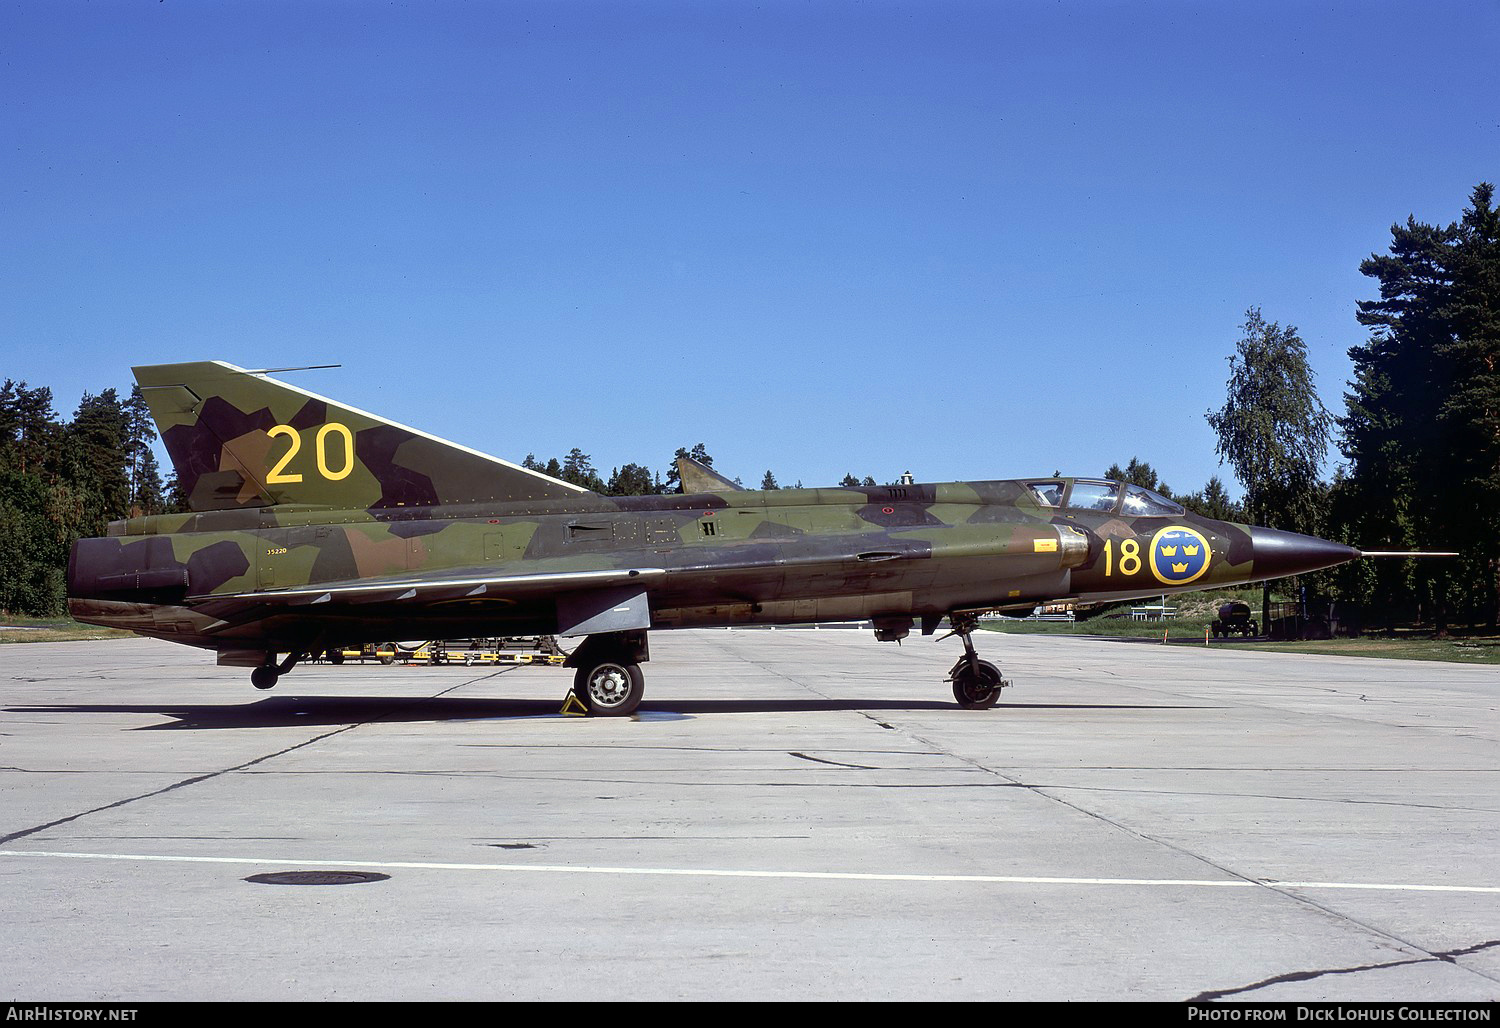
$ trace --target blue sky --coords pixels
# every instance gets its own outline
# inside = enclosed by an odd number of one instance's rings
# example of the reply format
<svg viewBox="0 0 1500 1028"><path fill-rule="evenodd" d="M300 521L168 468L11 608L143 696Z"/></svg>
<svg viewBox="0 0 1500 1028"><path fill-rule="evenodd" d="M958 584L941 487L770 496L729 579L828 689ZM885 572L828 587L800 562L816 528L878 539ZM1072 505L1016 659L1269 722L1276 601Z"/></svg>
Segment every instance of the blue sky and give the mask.
<svg viewBox="0 0 1500 1028"><path fill-rule="evenodd" d="M0 3L0 374L51 388L64 415L87 390L128 389L132 364L220 358L249 368L338 363L344 368L287 376L298 385L511 460L586 450L603 473L629 461L664 470L675 448L705 442L719 469L754 486L769 467L783 484L831 484L850 471L888 482L908 468L924 481L1101 472L1138 455L1177 490L1195 490L1221 468L1203 413L1222 404L1230 354L1249 306L1302 332L1326 406L1341 414L1350 347L1363 341L1354 302L1375 295L1358 262L1388 247L1392 222L1457 220L1475 183L1500 178L1500 3L925 2L238 2L33 1Z"/></svg>

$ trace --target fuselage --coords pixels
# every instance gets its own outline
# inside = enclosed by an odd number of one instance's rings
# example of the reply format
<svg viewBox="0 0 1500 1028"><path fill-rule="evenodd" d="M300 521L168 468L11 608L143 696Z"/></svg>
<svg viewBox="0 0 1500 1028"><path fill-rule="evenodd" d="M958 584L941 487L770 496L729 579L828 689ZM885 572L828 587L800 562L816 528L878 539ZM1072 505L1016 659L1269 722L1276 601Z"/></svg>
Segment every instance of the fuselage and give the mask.
<svg viewBox="0 0 1500 1028"><path fill-rule="evenodd" d="M1306 536L1202 518L1138 487L1086 479L1040 478L1003 481L616 497L594 495L525 502L341 510L286 506L158 516L112 523L108 537L75 543L69 569L69 608L77 619L218 650L304 651L326 645L386 640L556 633L559 598L533 591L480 590L413 601L422 585L645 568L651 628L802 623L860 618L895 627L959 612L1030 608L1041 601L1123 599L1234 585L1331 566L1359 555L1351 548ZM343 603L340 587L372 582L390 585L390 596ZM317 603L279 604L289 590L329 589Z"/></svg>

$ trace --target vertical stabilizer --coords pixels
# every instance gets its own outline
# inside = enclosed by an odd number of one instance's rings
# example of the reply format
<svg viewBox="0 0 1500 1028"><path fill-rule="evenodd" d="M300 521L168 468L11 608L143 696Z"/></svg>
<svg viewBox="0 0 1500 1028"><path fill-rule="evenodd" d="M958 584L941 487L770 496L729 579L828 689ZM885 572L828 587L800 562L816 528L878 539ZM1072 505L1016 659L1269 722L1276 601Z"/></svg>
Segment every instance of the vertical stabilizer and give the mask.
<svg viewBox="0 0 1500 1028"><path fill-rule="evenodd" d="M591 495L587 490L352 408L251 371L215 361L137 367L133 369L192 510L200 511L293 504L353 509L558 499Z"/></svg>
<svg viewBox="0 0 1500 1028"><path fill-rule="evenodd" d="M679 456L675 462L684 493L717 493L729 491L743 491L741 487L716 472L710 467L688 456Z"/></svg>

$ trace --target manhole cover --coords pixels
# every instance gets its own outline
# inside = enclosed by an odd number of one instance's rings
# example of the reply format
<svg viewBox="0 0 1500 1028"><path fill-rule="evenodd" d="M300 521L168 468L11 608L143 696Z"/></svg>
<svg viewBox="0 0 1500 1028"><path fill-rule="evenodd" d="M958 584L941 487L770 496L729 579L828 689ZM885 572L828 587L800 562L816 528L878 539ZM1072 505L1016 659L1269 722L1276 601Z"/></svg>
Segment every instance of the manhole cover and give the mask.
<svg viewBox="0 0 1500 1028"><path fill-rule="evenodd" d="M369 872L343 871L289 871L252 875L243 880L250 882L277 885L335 885L358 884L388 880L390 876L385 874Z"/></svg>

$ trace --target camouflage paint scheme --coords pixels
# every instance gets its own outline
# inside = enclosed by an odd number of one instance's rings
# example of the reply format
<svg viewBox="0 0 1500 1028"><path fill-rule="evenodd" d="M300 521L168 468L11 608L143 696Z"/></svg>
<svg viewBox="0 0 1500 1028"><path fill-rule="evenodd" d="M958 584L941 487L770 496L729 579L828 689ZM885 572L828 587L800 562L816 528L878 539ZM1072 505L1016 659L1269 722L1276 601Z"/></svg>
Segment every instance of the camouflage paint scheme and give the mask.
<svg viewBox="0 0 1500 1028"><path fill-rule="evenodd" d="M70 610L80 620L221 651L221 662L253 665L286 653L394 639L636 631L660 628L872 619L884 638L898 638L917 622L929 634L943 616L998 609L1026 610L1043 601L1121 599L1240 584L1342 563L1359 552L1327 541L1177 513L1135 517L1122 513L1123 491L1110 511L1068 507L1080 479L1062 478L766 491L717 490L611 499L229 365L206 361L134 369L194 512L112 522L106 538L79 540L69 563ZM685 483L713 481L693 471Z"/></svg>

